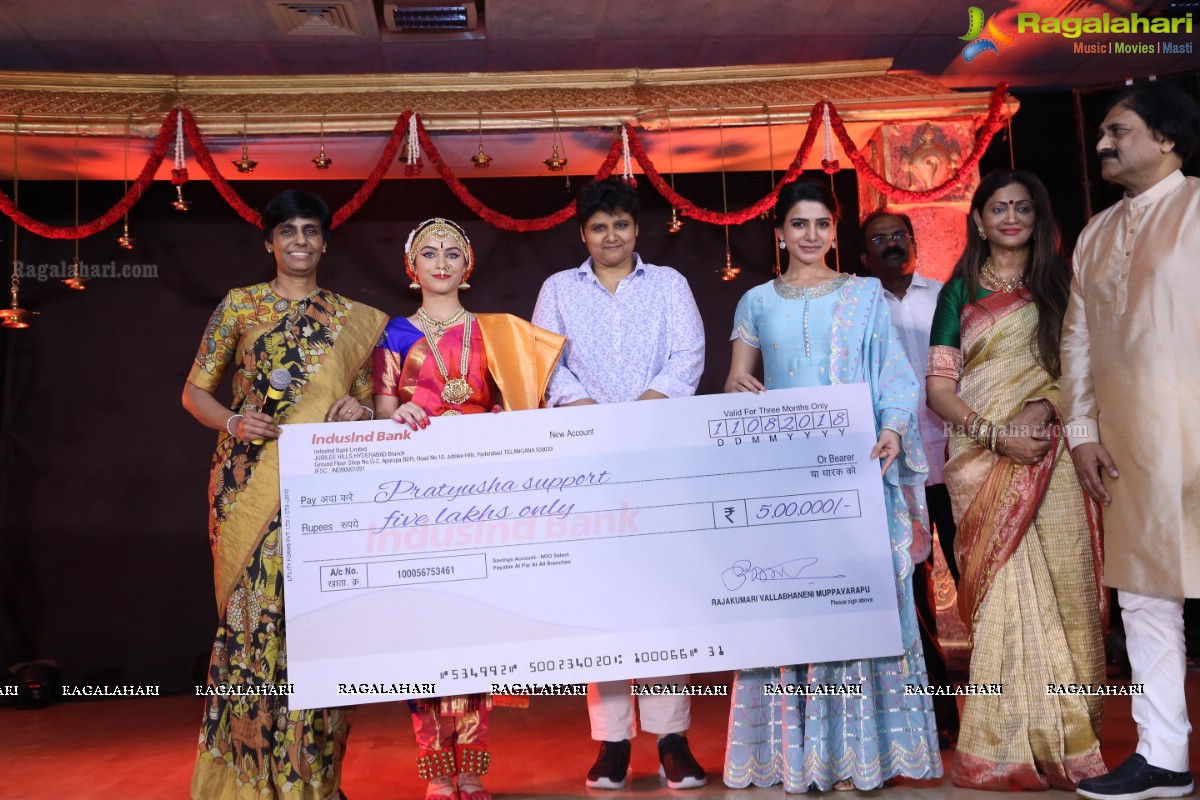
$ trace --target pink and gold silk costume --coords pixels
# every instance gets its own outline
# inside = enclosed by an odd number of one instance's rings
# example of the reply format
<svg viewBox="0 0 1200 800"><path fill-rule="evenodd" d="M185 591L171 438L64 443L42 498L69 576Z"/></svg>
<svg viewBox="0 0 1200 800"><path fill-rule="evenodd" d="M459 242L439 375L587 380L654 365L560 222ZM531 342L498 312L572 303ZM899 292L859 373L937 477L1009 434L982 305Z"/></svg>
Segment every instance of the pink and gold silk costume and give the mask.
<svg viewBox="0 0 1200 800"><path fill-rule="evenodd" d="M540 407L550 377L566 339L507 314L486 314L473 318L467 371L462 376L471 388L471 395L462 404L450 404L440 394L446 384L427 337L406 318L390 320L373 355L374 394L396 397L400 403L414 402L432 416L491 412L498 403L506 410L521 410ZM486 774L490 759L487 743L491 695L476 694L409 701L419 750L417 771L424 780L461 772ZM449 327L436 343L449 379L459 378L465 325ZM503 705L517 705L521 702L498 702Z"/></svg>

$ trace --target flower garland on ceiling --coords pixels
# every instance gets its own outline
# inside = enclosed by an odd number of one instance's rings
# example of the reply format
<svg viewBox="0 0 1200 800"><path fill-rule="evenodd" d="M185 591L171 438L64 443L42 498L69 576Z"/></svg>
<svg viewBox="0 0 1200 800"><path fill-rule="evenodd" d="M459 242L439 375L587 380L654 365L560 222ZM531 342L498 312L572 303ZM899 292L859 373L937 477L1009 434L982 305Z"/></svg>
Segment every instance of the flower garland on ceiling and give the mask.
<svg viewBox="0 0 1200 800"><path fill-rule="evenodd" d="M629 131L629 143L631 152L657 191L684 215L705 222L718 225L739 224L772 208L782 187L796 178L803 170L803 164L811 150L818 128L811 123L792 163L769 193L748 208L731 212L717 212L701 208L676 192L657 170L645 150L635 131ZM819 101L815 110L826 101Z"/></svg>
<svg viewBox="0 0 1200 800"><path fill-rule="evenodd" d="M925 191L911 191L893 185L875 171L850 138L833 104L826 103L833 129L844 150L854 165L858 175L893 202L902 203L932 202L962 187L963 181L960 176L969 174L976 167L995 135L1005 124L1003 117L1004 100L1009 84L1001 82L990 97L988 114L977 132L971 153L945 181Z"/></svg>
<svg viewBox="0 0 1200 800"><path fill-rule="evenodd" d="M472 194L445 163L419 117L417 123L418 139L421 146L429 155L439 175L459 200L482 219L501 229L524 232L547 230L564 222L574 216L577 202L573 199L565 207L556 212L542 217L524 220L514 218L488 208ZM611 173L621 152L620 139L615 138L608 155L594 177L598 180L607 178Z"/></svg>
<svg viewBox="0 0 1200 800"><path fill-rule="evenodd" d="M1000 82L990 98L988 112L976 134L972 152L945 181L926 191L911 191L891 184L874 170L849 135L834 105L826 100L818 101L811 110L806 133L788 169L767 195L745 209L722 213L699 207L673 189L653 164L635 130L624 125L594 179L609 177L624 152L622 141L627 138L629 154L637 161L656 190L685 216L716 225L740 224L773 207L781 188L801 174L819 131L832 129L860 177L891 201L905 203L932 202L963 186L963 177L975 169L995 134L1004 126L1003 111L1008 84ZM177 125L181 123L197 162L223 198L245 220L261 228L260 213L248 206L220 173L190 110L182 108L170 111L163 122L146 163L121 200L100 217L82 226L53 226L39 222L18 209L11 199L0 190L0 210L24 229L49 239L80 239L99 233L122 218L151 184L174 139ZM429 156L440 177L463 204L482 219L505 231L543 231L569 220L576 213L574 200L558 211L533 219L517 219L490 208L475 197L442 159L420 116L408 109L399 116L378 161L358 191L333 216L333 228L342 225L366 203L394 162L414 116L419 145ZM838 162L827 157L832 148L828 140L822 166L827 173L838 170ZM180 187L188 181L187 169L172 170L172 183Z"/></svg>
<svg viewBox="0 0 1200 800"><path fill-rule="evenodd" d="M177 115L172 111L164 121L156 138L150 155L137 179L131 184L123 197L102 216L87 224L75 226L53 226L42 223L21 212L7 195L0 190L0 209L17 224L29 231L46 238L71 240L86 238L102 231L119 221L140 198L143 192L151 183L168 150L173 147Z"/></svg>

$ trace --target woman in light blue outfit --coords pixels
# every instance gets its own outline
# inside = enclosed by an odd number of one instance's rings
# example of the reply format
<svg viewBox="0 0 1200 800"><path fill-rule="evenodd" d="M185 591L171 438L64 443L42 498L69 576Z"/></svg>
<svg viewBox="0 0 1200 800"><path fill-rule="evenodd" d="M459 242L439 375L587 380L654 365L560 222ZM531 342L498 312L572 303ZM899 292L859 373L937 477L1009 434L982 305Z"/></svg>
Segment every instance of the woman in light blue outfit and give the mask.
<svg viewBox="0 0 1200 800"><path fill-rule="evenodd" d="M931 698L905 694L905 684L928 685L912 596L910 547L913 525L927 525L923 486L927 469L917 427L918 385L893 327L879 280L835 273L823 263L834 241L838 204L828 186L802 179L782 188L775 210L779 246L789 254L785 274L744 294L736 310L732 362L726 392L866 382L871 388L879 439L870 457L883 459L885 496L904 650L903 656L743 670L736 674L724 774L729 787L784 785L785 792L838 789L874 790L894 776L929 780L943 775ZM862 684L862 695L764 695L763 686L775 684ZM765 383L754 377L761 357Z"/></svg>

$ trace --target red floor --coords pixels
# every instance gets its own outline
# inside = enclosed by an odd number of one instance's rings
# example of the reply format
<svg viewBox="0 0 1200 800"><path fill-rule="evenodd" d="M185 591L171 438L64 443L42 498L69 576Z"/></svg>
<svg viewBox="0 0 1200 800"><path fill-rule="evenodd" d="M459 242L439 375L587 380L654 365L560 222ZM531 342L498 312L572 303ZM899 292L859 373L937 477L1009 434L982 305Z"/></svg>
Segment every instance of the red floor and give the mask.
<svg viewBox="0 0 1200 800"><path fill-rule="evenodd" d="M202 701L194 697L171 697L55 704L43 710L0 709L0 770L4 774L0 800L170 800L187 797ZM486 785L496 794L510 800L591 796L597 798L647 798L680 795L689 799L783 797L782 789L728 790L719 781L728 711L728 698L696 697L693 704L692 750L710 773L710 785L696 791L672 792L658 779L654 737L645 734L634 741L633 779L624 791L609 792L584 789L583 779L597 748L590 739L584 698L534 698L528 710L498 709L492 715L493 770ZM343 785L350 800L420 800L423 786L413 768L415 749L406 706L392 703L360 707L350 739ZM1105 716L1104 753L1110 765L1130 754L1136 741L1127 698L1109 698ZM944 780L891 787L884 791L893 800L912 800L916 796L988 798L996 796L959 789ZM1200 693L1200 672L1190 672L1187 692L1193 708ZM1200 751L1193 744L1193 763L1200 764ZM1064 793L1052 793L1059 798L1075 797Z"/></svg>

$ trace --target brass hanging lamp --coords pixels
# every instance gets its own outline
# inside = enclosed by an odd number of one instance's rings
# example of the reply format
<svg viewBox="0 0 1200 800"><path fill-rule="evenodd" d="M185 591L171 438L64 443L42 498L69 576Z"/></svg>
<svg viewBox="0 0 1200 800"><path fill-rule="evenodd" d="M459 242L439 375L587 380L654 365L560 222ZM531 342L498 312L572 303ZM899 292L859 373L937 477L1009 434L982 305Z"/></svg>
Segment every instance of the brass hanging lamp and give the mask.
<svg viewBox="0 0 1200 800"><path fill-rule="evenodd" d="M79 238L74 238L73 247L72 275L62 280L62 283L72 290L82 291L87 289L87 281L81 275L81 265L79 257ZM79 228L80 212L80 155L79 138L80 134L77 127L75 141L75 166L74 189L74 227Z"/></svg>
<svg viewBox="0 0 1200 800"><path fill-rule="evenodd" d="M670 177L670 183L673 193L675 190L675 174L673 166L673 154L672 121L669 106L666 110L668 126L667 128L668 140L668 150ZM673 234L678 233L682 228L684 224L683 220L679 216L678 209L673 205L671 211L671 219L668 225L668 231Z"/></svg>
<svg viewBox="0 0 1200 800"><path fill-rule="evenodd" d="M327 156L324 140L324 114L320 122L319 143L319 154L311 160L315 167L320 170L326 170L332 165L333 160Z"/></svg>
<svg viewBox="0 0 1200 800"><path fill-rule="evenodd" d="M729 225L726 221L724 226L725 238L725 264L717 271L722 281L734 281L740 274L741 268L733 264L732 260L730 242ZM727 216L728 212L725 153L723 134L723 116L719 121L718 127L720 140L722 197L723 201L723 211Z"/></svg>
<svg viewBox="0 0 1200 800"><path fill-rule="evenodd" d="M131 117L127 117L125 129L124 154L124 184L125 194L128 194L129 182L128 174L129 168L129 153L131 130ZM125 250L133 250L136 241L130 234L129 215L128 210L123 217L123 233L117 240L118 245Z"/></svg>
<svg viewBox="0 0 1200 800"><path fill-rule="evenodd" d="M19 302L20 269L18 242L19 225L13 220L13 249L10 293L11 299L9 308L0 310L0 327L15 329L23 329L29 327L34 312L21 308ZM18 114L14 123L13 136L13 205L17 206L19 202L19 136L20 114Z"/></svg>
<svg viewBox="0 0 1200 800"><path fill-rule="evenodd" d="M472 156L470 160L476 168L483 169L488 167L493 159L492 157L485 153L482 138L482 109L478 113L478 151L476 155Z"/></svg>

